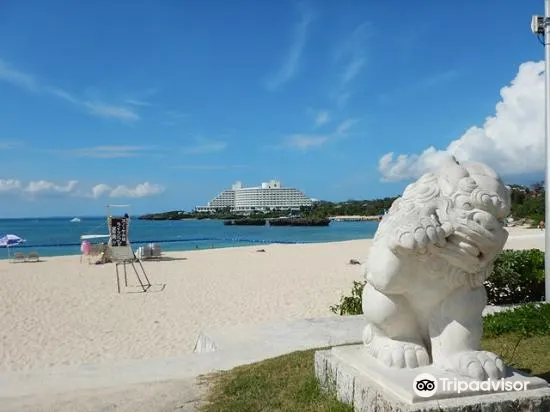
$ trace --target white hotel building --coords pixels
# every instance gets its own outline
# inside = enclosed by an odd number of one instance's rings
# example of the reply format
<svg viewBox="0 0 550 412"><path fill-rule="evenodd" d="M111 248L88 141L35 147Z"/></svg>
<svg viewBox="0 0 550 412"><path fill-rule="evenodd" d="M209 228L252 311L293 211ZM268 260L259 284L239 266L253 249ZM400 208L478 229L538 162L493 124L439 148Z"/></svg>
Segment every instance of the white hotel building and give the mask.
<svg viewBox="0 0 550 412"><path fill-rule="evenodd" d="M205 206L200 206L195 209L198 212L213 212L227 208L234 212L244 212L278 210L298 210L304 206L312 206L313 200L307 197L298 189L282 187L280 181L272 180L269 182L265 182L257 187L243 187L240 181L232 185L232 189L223 191L216 196Z"/></svg>

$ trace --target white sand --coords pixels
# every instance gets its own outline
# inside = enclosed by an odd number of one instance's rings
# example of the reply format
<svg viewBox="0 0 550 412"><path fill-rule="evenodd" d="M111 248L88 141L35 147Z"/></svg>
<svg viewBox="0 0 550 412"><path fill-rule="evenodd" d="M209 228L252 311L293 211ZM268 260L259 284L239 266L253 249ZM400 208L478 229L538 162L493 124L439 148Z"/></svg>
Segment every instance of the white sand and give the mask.
<svg viewBox="0 0 550 412"><path fill-rule="evenodd" d="M191 352L199 332L233 325L333 315L328 306L338 303L341 295L350 293L353 280L361 280L360 266L348 264L350 259L365 260L371 240L359 240L346 242L300 245L274 245L168 253L174 260L143 263L156 290L148 293L117 293L114 266L79 264L79 256L46 258L40 263L11 263L0 260L0 371L28 370L62 364L103 363L113 360L149 358L180 355ZM506 248L544 248L543 232L535 230L510 228L511 236ZM132 285L137 282L131 272L128 276ZM166 284L165 290L160 291L159 284ZM262 247L267 253L255 252Z"/></svg>

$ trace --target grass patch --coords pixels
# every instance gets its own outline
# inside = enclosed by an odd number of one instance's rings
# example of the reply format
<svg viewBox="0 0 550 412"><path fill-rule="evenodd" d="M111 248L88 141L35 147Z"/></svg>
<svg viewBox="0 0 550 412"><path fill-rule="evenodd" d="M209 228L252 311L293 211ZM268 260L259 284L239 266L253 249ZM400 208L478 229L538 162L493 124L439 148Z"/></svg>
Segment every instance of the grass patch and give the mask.
<svg viewBox="0 0 550 412"><path fill-rule="evenodd" d="M337 401L334 395L321 392L314 374L314 354L317 349L297 352L256 363L235 368L231 370L203 376L202 381L210 387L207 403L199 410L206 412L233 411L237 412L256 411L268 412L273 411L338 412L352 412L353 408ZM486 350L492 351L502 356L507 364L550 381L550 335L527 337L523 337L513 334L498 335L482 339L482 347Z"/></svg>
<svg viewBox="0 0 550 412"><path fill-rule="evenodd" d="M230 411L239 412L295 411L312 412L353 412L353 408L337 401L335 395L321 392L314 374L314 352L318 349L296 352L253 364L238 367L231 370L204 376L203 381L209 385L210 389L206 404L200 410L206 412Z"/></svg>
<svg viewBox="0 0 550 412"><path fill-rule="evenodd" d="M542 378L550 382L550 335L538 336L534 336L525 338L515 334L508 334L489 338L487 337L482 339L482 347L486 350L499 354L504 360L506 364L520 370Z"/></svg>

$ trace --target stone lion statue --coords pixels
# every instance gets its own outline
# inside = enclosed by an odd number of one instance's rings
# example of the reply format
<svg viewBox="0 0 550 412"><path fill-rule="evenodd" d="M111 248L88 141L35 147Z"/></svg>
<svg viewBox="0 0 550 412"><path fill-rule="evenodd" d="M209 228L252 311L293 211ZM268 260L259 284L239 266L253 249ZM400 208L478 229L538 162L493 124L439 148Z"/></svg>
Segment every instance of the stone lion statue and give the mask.
<svg viewBox="0 0 550 412"><path fill-rule="evenodd" d="M453 156L434 173L427 173L406 188L402 196L395 201L379 225L364 271L367 282L363 290L362 305L367 322L362 336L367 352L389 367L412 368L432 364L436 367L479 380L498 379L504 376L505 366L501 358L492 353L480 350L480 341L483 330L482 312L488 301L483 283L492 270L492 264L509 236L502 223L510 210L510 191L493 170L483 164L475 162L457 162Z"/></svg>

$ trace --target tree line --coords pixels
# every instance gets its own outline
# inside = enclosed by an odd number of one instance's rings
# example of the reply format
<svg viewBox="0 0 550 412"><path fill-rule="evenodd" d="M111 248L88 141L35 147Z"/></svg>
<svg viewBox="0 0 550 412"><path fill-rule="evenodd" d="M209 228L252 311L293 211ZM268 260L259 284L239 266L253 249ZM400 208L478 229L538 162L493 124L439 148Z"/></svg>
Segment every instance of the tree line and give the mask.
<svg viewBox="0 0 550 412"><path fill-rule="evenodd" d="M545 219L545 188L543 182L538 182L529 186L517 185L511 185L511 199L512 201L511 214L514 219L529 219L535 222L544 221Z"/></svg>
<svg viewBox="0 0 550 412"><path fill-rule="evenodd" d="M349 200L340 202L318 201L309 207L303 207L298 211L275 211L263 212L257 211L250 214L249 218L275 218L287 216L307 218L322 219L332 216L379 216L384 214L398 196L367 200ZM512 205L511 214L514 219L529 219L537 222L544 219L545 197L545 190L542 181L528 186L520 185L510 185ZM192 211L187 212L182 210L148 214L139 217L140 219L155 220L209 219L237 219L243 215L231 212L230 207L213 213L208 213Z"/></svg>

